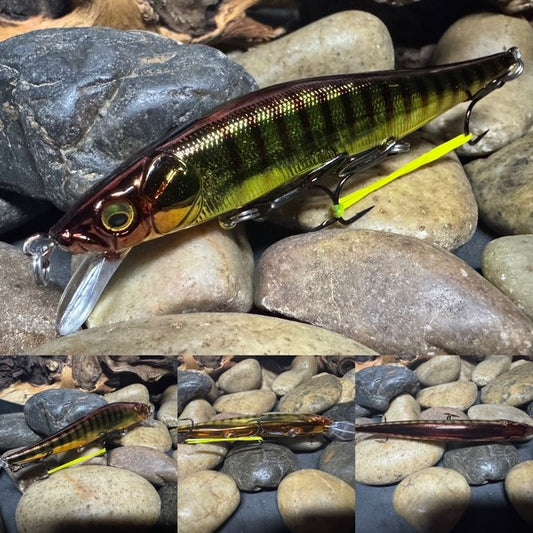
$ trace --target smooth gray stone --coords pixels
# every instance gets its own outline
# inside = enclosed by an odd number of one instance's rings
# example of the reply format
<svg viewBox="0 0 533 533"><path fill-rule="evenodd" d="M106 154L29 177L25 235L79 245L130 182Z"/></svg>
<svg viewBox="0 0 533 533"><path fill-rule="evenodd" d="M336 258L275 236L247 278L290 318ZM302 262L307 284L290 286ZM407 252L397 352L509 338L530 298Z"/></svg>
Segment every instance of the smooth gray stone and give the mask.
<svg viewBox="0 0 533 533"><path fill-rule="evenodd" d="M357 404L355 406L355 414L356 418L365 417L369 416L372 414L372 410L366 408Z"/></svg>
<svg viewBox="0 0 533 533"><path fill-rule="evenodd" d="M212 383L206 375L200 372L192 371L178 371L177 384L178 382L178 413L180 413L185 405L193 399L198 398L205 397L212 387Z"/></svg>
<svg viewBox="0 0 533 533"><path fill-rule="evenodd" d="M328 445L322 454L319 465L319 469L335 476L341 479L353 487L355 483L355 453L353 441L335 441Z"/></svg>
<svg viewBox="0 0 533 533"><path fill-rule="evenodd" d="M276 488L284 477L300 468L298 460L293 452L284 446L264 441L259 447L247 444L237 446L230 451L225 460L221 471L234 479L240 490L250 492L256 492L266 488Z"/></svg>
<svg viewBox="0 0 533 533"><path fill-rule="evenodd" d="M35 431L44 435L49 435L65 427L80 418L107 404L107 401L101 396L71 389L61 389L57 390L49 390L38 393L31 397L24 406L24 415L29 426Z"/></svg>
<svg viewBox="0 0 533 533"><path fill-rule="evenodd" d="M0 452L36 443L42 439L42 438L33 431L31 429L26 422L24 413L20 412L21 413L11 413L0 415Z"/></svg>
<svg viewBox="0 0 533 533"><path fill-rule="evenodd" d="M470 485L481 485L491 481L496 481L503 480L511 468L519 462L518 454L514 446L509 444L488 444L447 450L444 455L443 460L443 466L449 468L456 470L464 476Z"/></svg>
<svg viewBox="0 0 533 533"><path fill-rule="evenodd" d="M323 411L322 415L335 420L340 420L355 421L355 400L350 402L338 403L324 412Z"/></svg>
<svg viewBox="0 0 533 533"><path fill-rule="evenodd" d="M531 416L533 417L533 400L532 402L528 404L527 409L527 413Z"/></svg>
<svg viewBox="0 0 533 533"><path fill-rule="evenodd" d="M0 159L0 187L37 199L47 199L65 211L89 188L130 156L171 130L205 114L219 104L254 89L256 83L241 67L213 48L200 45L181 45L172 40L150 32L138 31L121 31L105 28L73 28L31 32L0 43Z"/></svg>
<svg viewBox="0 0 533 533"><path fill-rule="evenodd" d="M415 373L405 367L389 366L382 366L370 367L362 370L356 374L356 401L358 405L377 411L383 412L387 410L392 399L404 393L415 395L419 388L419 383Z"/></svg>
<svg viewBox="0 0 533 533"><path fill-rule="evenodd" d="M31 220L43 213L51 207L49 203L24 197L9 191L0 191L0 234L10 231Z"/></svg>

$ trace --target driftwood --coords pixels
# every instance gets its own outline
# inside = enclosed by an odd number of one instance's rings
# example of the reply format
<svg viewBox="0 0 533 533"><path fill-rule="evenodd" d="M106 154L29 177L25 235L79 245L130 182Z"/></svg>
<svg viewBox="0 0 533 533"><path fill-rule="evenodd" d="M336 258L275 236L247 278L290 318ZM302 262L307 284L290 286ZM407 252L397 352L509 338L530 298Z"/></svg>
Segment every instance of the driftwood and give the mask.
<svg viewBox="0 0 533 533"><path fill-rule="evenodd" d="M274 28L256 21L245 13L248 9L260 3L262 0L177 0L171 1L153 0L73 0L73 11L64 16L54 19L43 16L32 17L24 21L14 21L0 17L0 41L21 34L40 29L101 26L124 30L145 30L155 32L183 43L217 43L227 41L239 41L249 44L267 41L285 33L284 28Z"/></svg>

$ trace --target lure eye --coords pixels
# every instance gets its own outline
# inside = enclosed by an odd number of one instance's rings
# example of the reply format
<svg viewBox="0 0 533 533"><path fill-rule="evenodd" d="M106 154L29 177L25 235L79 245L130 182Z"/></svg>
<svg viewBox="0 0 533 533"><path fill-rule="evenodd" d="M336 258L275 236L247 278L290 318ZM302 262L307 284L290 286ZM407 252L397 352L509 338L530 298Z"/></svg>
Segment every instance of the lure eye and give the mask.
<svg viewBox="0 0 533 533"><path fill-rule="evenodd" d="M123 231L128 229L134 221L135 215L135 210L131 203L122 201L121 202L111 203L104 207L101 213L101 220L104 227L107 230L114 233Z"/></svg>

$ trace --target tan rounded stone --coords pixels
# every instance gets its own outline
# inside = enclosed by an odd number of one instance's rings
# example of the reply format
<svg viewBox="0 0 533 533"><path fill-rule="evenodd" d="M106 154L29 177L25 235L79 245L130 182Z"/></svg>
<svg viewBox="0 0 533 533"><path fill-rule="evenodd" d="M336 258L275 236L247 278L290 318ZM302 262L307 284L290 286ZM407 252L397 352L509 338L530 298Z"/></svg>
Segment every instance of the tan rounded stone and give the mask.
<svg viewBox="0 0 533 533"><path fill-rule="evenodd" d="M325 75L392 69L394 65L394 52L391 38L386 27L377 17L362 11L344 11L321 19L274 41L253 48L243 54L231 54L232 58L243 66L255 79L261 88L286 81Z"/></svg>
<svg viewBox="0 0 533 533"><path fill-rule="evenodd" d="M505 480L505 487L506 493L511 503L520 516L528 523L533 525L533 460L529 460L518 464L511 469Z"/></svg>
<svg viewBox="0 0 533 533"><path fill-rule="evenodd" d="M495 420L504 419L529 424L533 426L533 418L529 416L526 412L516 407L504 404L477 404L470 407L467 414L470 419L481 420Z"/></svg>
<svg viewBox="0 0 533 533"><path fill-rule="evenodd" d="M224 395L217 399L213 405L217 412L222 413L236 413L252 415L260 414L271 411L276 402L276 396L273 392L265 390L256 390L254 391L246 391Z"/></svg>
<svg viewBox="0 0 533 533"><path fill-rule="evenodd" d="M512 361L512 356L491 356L480 362L474 369L472 373L471 380L479 387L483 387L485 386L496 377L509 369Z"/></svg>
<svg viewBox="0 0 533 533"><path fill-rule="evenodd" d="M125 435L121 437L121 445L126 446L132 445L139 446L146 446L155 448L165 453L171 449L172 445L172 440L168 429L165 424L157 420L150 421L150 426L138 426L128 431Z"/></svg>
<svg viewBox="0 0 533 533"><path fill-rule="evenodd" d="M150 404L150 395L147 387L141 383L136 383L119 389L113 392L104 395L104 397L109 403L122 402L137 402Z"/></svg>
<svg viewBox="0 0 533 533"><path fill-rule="evenodd" d="M423 363L416 369L416 375L421 384L425 386L431 386L456 381L459 377L460 374L461 360L459 356L443 356L434 357Z"/></svg>
<svg viewBox="0 0 533 533"><path fill-rule="evenodd" d="M277 499L280 513L285 523L292 533L322 533L326 531L341 531L346 533L355 532L355 490L347 483L332 475L322 471L310 469L304 469L292 473L285 477L279 485Z"/></svg>
<svg viewBox="0 0 533 533"><path fill-rule="evenodd" d="M445 407L453 407L463 410L467 409L475 403L477 399L478 389L474 383L466 381L458 381L450 383L446 383L429 387L423 389L417 394L416 399L420 405L424 408L444 406Z"/></svg>
<svg viewBox="0 0 533 533"><path fill-rule="evenodd" d="M227 393L233 393L257 389L261 386L261 367L257 360L252 358L249 358L239 362L234 366L230 368L220 376L217 382L218 387Z"/></svg>
<svg viewBox="0 0 533 533"><path fill-rule="evenodd" d="M177 451L177 459L178 479L182 480L187 476L195 472L214 469L217 465L221 463L228 451L227 446L223 444L183 444L179 443Z"/></svg>
<svg viewBox="0 0 533 533"><path fill-rule="evenodd" d="M533 401L533 362L524 361L524 363L514 367L494 379L485 387L481 390L481 401L484 403L501 403L514 406L523 405Z"/></svg>
<svg viewBox="0 0 533 533"><path fill-rule="evenodd" d="M418 420L420 417L421 408L417 401L410 395L406 394L399 395L391 401L389 407L384 415L384 420L388 422L407 420Z"/></svg>
<svg viewBox="0 0 533 533"><path fill-rule="evenodd" d="M229 518L237 508L240 502L240 494L236 484L232 478L222 473L209 470L205 470L191 474L178 482L178 532L183 533L211 533L217 530L222 523Z"/></svg>
<svg viewBox="0 0 533 533"><path fill-rule="evenodd" d="M161 404L159 408L156 413L156 419L164 423L169 428L177 426L178 418L178 413L177 396L173 400L169 400Z"/></svg>
<svg viewBox="0 0 533 533"><path fill-rule="evenodd" d="M395 510L420 533L446 533L452 530L466 510L470 502L471 490L465 478L457 472L448 468L431 467L412 474L399 483L394 493L393 502Z"/></svg>
<svg viewBox="0 0 533 533"><path fill-rule="evenodd" d="M392 438L384 439L377 437L371 437L360 442L355 446L356 466L356 480L361 483L372 485L385 485L396 483L412 473L434 465L441 459L445 449L445 444L436 442L416 441L410 441L403 439Z"/></svg>
<svg viewBox="0 0 533 533"><path fill-rule="evenodd" d="M309 380L301 384L284 396L279 403L279 410L284 412L297 413L319 413L323 412L337 403L340 397L342 390L339 378L330 374L323 373L315 376Z"/></svg>
<svg viewBox="0 0 533 533"><path fill-rule="evenodd" d="M157 521L160 511L160 499L154 487L142 477L130 471L106 466L92 466L85 465L58 472L52 476L31 486L23 495L16 512L16 520L19 533L48 533L61 530L67 523L70 531L87 531L87 524L91 524L94 531L109 532L120 530L129 525L131 531L151 531Z"/></svg>

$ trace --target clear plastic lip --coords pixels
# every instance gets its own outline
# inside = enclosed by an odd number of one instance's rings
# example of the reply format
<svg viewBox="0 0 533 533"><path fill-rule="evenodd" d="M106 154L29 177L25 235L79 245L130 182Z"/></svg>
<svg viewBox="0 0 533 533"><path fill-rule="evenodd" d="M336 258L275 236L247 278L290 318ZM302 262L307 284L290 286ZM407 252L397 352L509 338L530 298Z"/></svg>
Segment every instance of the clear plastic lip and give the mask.
<svg viewBox="0 0 533 533"><path fill-rule="evenodd" d="M329 435L334 438L341 440L347 441L355 439L355 422L345 421L333 421L329 430Z"/></svg>

